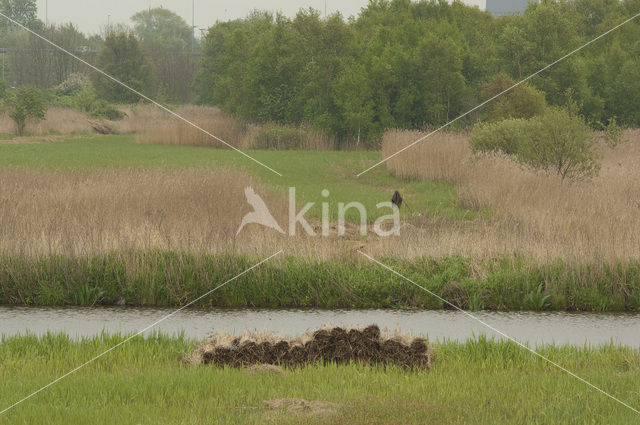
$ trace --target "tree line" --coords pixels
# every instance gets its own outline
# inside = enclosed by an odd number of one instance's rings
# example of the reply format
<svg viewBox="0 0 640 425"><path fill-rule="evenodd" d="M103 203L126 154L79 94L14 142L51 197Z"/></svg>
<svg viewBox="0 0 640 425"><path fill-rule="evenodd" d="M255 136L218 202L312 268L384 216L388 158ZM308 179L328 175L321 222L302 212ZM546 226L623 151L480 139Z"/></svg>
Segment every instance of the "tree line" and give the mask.
<svg viewBox="0 0 640 425"><path fill-rule="evenodd" d="M133 27L112 26L89 38L72 25L47 26L36 18L35 0L0 0L1 11L138 90L164 102L210 104L249 121L313 127L344 141L375 142L386 128L423 129L441 125L558 59L640 11L640 0L544 0L531 4L523 14L497 17L458 1L432 0L371 0L356 17L346 19L338 13L323 18L318 10L304 9L292 18L255 10L245 18L214 24L194 52L191 28L177 14L162 8L145 10L132 16ZM546 106L564 106L570 101L593 129L603 127L613 120L622 126L640 126L640 23L633 21L536 76L503 99L458 121L456 125L467 126L482 118L489 121L505 118L530 118L541 113ZM27 85L53 89L62 97L73 94L84 109L104 113L105 105L99 102L130 103L140 99L37 38L6 23L0 27L0 41L8 51L3 54L3 74L8 87Z"/></svg>
<svg viewBox="0 0 640 425"><path fill-rule="evenodd" d="M443 0L371 0L356 18L345 20L339 13L323 18L315 9L302 10L293 18L256 11L245 19L217 23L209 31L204 42L204 59L195 82L199 102L214 105L246 119L296 125L310 125L346 139L376 140L386 128L422 129L444 124L488 98L488 87L500 76L515 82L537 71L640 11L640 0L545 0L531 4L523 14L497 17L456 0L450 4ZM614 117L620 125L640 126L640 23L633 21L531 79L527 84L544 95L542 101L552 105L566 105L569 99L577 104L581 114L594 128L606 124ZM461 126L476 121L482 111L462 119Z"/></svg>
<svg viewBox="0 0 640 425"><path fill-rule="evenodd" d="M126 70L119 75L128 83L138 86L146 94L164 101L179 103L190 102L193 98L192 84L199 67L200 58L199 43L193 49L191 28L180 16L164 8L147 9L132 16L133 26L117 25L104 26L98 34L88 36L79 31L74 24L47 25L37 18L36 0L0 0L0 11L6 15L91 64L112 69L120 68ZM29 85L44 89L54 88L77 74L91 75L91 69L77 60L34 35L20 28L4 18L0 18L3 22L0 26L0 46L2 50L2 77L4 84L10 87ZM138 101L127 94L122 93L122 99L112 95L105 100L121 102ZM118 60L122 59L123 64L114 63L114 50L123 47L126 56L118 55ZM143 70L127 74L132 69L128 61L137 61ZM136 54L137 58L128 55Z"/></svg>

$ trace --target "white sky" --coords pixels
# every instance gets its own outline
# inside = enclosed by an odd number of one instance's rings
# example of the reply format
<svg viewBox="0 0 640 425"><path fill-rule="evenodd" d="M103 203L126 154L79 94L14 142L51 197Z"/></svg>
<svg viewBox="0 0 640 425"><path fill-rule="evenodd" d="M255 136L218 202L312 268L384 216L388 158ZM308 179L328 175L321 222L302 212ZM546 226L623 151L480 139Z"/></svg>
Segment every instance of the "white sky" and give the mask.
<svg viewBox="0 0 640 425"><path fill-rule="evenodd" d="M325 7L325 0L272 0L268 2L263 2L244 0L37 0L39 18L45 22L47 14L49 23L62 23L73 22L84 34L96 34L107 22L131 24L129 19L134 13L147 8L164 7L180 15L190 24L192 13L192 1L195 3L195 26L199 28L207 28L219 20L223 21L246 16L253 9L280 11L289 16L293 16L301 8L312 7L323 12ZM346 17L353 15L357 15L361 8L368 4L368 0L326 0L326 9L328 14L338 10ZM485 0L463 0L468 4L485 7Z"/></svg>

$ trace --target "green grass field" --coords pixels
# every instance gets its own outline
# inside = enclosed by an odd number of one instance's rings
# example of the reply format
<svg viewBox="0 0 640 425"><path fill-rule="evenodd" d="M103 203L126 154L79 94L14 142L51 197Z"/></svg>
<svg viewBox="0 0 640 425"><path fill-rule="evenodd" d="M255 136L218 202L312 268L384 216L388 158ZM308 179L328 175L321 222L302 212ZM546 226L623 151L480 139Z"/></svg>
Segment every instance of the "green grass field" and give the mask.
<svg viewBox="0 0 640 425"><path fill-rule="evenodd" d="M318 152L314 151L246 151L253 157L281 173L282 178L234 151L201 147L136 144L134 135L119 135L115 136L90 136L49 143L0 144L0 166L7 166L64 169L91 169L111 167L148 168L228 167L241 170L258 177L266 183L285 191L289 187L295 187L298 206L308 202L316 202L315 207L307 215L321 217L321 202L329 202L332 219L337 218L337 202L361 202L367 209L369 221L375 220L378 216L389 214L389 209L376 209L376 203L390 201L394 190L399 190L407 200L409 213L445 216L455 219L470 219L475 217L479 212L459 207L456 191L452 185L442 182L417 182L403 181L393 176L380 166L358 179L356 174L380 159L380 153L371 151L363 152L337 151ZM321 196L322 189L330 190L330 195L327 199Z"/></svg>
<svg viewBox="0 0 640 425"><path fill-rule="evenodd" d="M0 424L111 424L115 423L148 424L326 423L353 424L638 424L639 415L512 343L488 341L482 337L463 343L436 344L437 357L432 371L405 371L396 367L314 365L288 371L284 374L251 374L246 370L182 364L182 356L193 349L195 342L184 338L153 335L147 338L137 337L0 416ZM4 338L0 344L0 411L122 340L120 336L103 335L77 341L62 335L49 335L41 338L30 336ZM596 348L543 347L541 353L634 407L640 407L640 351L607 345ZM290 397L338 404L334 412L294 414L266 409L263 401Z"/></svg>

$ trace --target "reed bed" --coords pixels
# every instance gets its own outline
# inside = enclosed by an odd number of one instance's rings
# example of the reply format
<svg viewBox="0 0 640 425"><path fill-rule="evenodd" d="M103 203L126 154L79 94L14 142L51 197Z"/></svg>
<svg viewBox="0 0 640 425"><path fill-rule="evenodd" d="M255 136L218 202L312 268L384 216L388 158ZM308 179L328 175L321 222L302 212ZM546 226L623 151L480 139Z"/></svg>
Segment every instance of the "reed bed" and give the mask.
<svg viewBox="0 0 640 425"><path fill-rule="evenodd" d="M83 134L92 132L92 128L90 123L87 119L86 114L76 109L63 107L49 107L46 113L45 119L40 121L28 121L25 131L27 135L40 135L63 134L67 135L74 134ZM0 114L0 134L13 134L16 130L14 121L6 114Z"/></svg>
<svg viewBox="0 0 640 425"><path fill-rule="evenodd" d="M60 170L0 168L0 303L41 305L113 303L122 298L135 305L178 305L205 292L208 285L225 280L282 248L287 259L275 259L273 267L248 275L245 282L202 302L217 306L358 307L404 307L443 308L440 302L363 259L357 249L384 260L434 292L444 295L462 308L525 309L637 310L640 306L640 270L633 242L637 234L637 213L632 203L638 187L608 185L605 177L638 181L632 163L637 136L630 132L628 143L604 152L602 175L590 182L565 182L522 168L501 157L472 157L464 136L446 135L448 143L432 146L423 163L415 153L414 168L405 166L394 171L407 178L443 179L454 183L466 206L489 206L493 214L459 221L444 217L414 216L404 207L400 236L377 237L370 228L367 238L360 237L357 226L348 224L346 235L338 237L335 222L330 224L330 237L308 236L300 227L293 238L252 223L236 235L242 217L251 210L243 192L250 185L262 196L277 221L286 230L289 216L286 195L282 189L268 188L247 174L225 168ZM310 223L319 234L321 223L309 217Z"/></svg>
<svg viewBox="0 0 640 425"><path fill-rule="evenodd" d="M262 195L276 217L284 217L285 201L247 175L226 169L191 169L187 170L133 169L90 171L55 171L0 168L0 252L24 255L62 255L75 256L115 251L159 249L196 251L213 253L234 250L235 234L243 215L250 210L244 195L245 187L252 186ZM248 251L272 250L273 242L257 225Z"/></svg>
<svg viewBox="0 0 640 425"><path fill-rule="evenodd" d="M144 107L132 112L131 131L137 134L137 143L150 144L164 144L202 146L208 146L220 148L226 148L227 146L204 132L185 122L159 109L150 107ZM177 108L176 113L219 138L239 149L248 149L252 147L254 137L257 131L257 127L240 121L224 113L216 108L190 105Z"/></svg>
<svg viewBox="0 0 640 425"><path fill-rule="evenodd" d="M509 253L520 253L542 262L549 262L559 258L577 262L608 262L612 264L640 258L640 168L636 165L640 152L640 130L630 130L625 133L626 142L612 149L603 145L598 148L603 161L600 174L591 180L577 181L562 180L555 175L537 171L518 165L507 157L496 155L473 155L466 135L444 133L435 135L389 160L386 164L389 171L403 178L425 180L444 180L455 185L462 205L469 208L490 208L492 215L489 219L480 217L469 223L453 223L429 220L419 227L431 234L442 253L456 252L462 254L491 256ZM383 135L382 154L385 158L420 137L420 132L392 131Z"/></svg>
<svg viewBox="0 0 640 425"><path fill-rule="evenodd" d="M47 109L45 119L39 121L29 120L25 130L25 136L72 135L94 133L96 122L109 133L118 134L134 133L139 144L160 144L194 146L206 146L225 149L231 146L241 150L263 148L256 139L261 132L274 128L289 130L300 137L296 149L305 150L333 150L336 144L333 138L312 129L277 126L273 124L253 124L244 122L213 107L189 105L181 106L174 109L177 114L201 128L200 129L152 105L119 106L126 115L123 119L115 121L89 118L83 111L71 108L54 106ZM15 134L15 124L7 114L0 114L0 134ZM201 130L209 132L213 137Z"/></svg>
<svg viewBox="0 0 640 425"><path fill-rule="evenodd" d="M222 143L199 129L171 115L156 108L148 107L138 108L130 113L130 118L124 125L120 127L120 131L137 133L137 143L150 144L165 144L195 146L209 146L219 148L228 148L228 144L239 149L254 149L259 148L256 141L256 137L260 132L273 126L269 124L252 124L244 122L214 107L188 105L177 108L176 113L227 143ZM296 149L309 150L332 150L335 144L333 139L319 132L309 129L291 129L304 132L304 138Z"/></svg>
<svg viewBox="0 0 640 425"><path fill-rule="evenodd" d="M255 177L230 169L111 169L84 171L76 170L59 171L38 169L0 168L0 253L31 256L50 255L82 256L117 251L139 251L158 250L209 253L236 253L268 255L281 248L302 258L322 260L357 256L356 249L364 245L357 226L347 222L344 236L338 237L336 224L332 224L330 237L310 236L299 226L294 238L252 223L236 235L243 216L252 210L245 197L245 188L252 187L264 200L275 219L286 231L289 218L287 194L263 186ZM322 232L319 220L307 217L316 234ZM372 244L382 240L372 234L368 241Z"/></svg>
<svg viewBox="0 0 640 425"><path fill-rule="evenodd" d="M600 264L583 266L559 262L538 267L517 256L483 260L455 257L445 257L441 259L416 258L409 260L379 259L400 273L411 278L427 291L406 282L383 268L357 258L322 261L305 260L285 252L245 274L247 269L262 260L264 256L220 253L212 254L154 250L150 251L126 251L80 256L51 255L29 256L0 254L0 304L21 305L81 305L181 306L234 277L239 277L209 296L198 300L196 307L244 308L248 306L266 308L410 308L433 309L452 308L430 293L439 294L459 308L474 310L539 310L640 311L640 263L606 267ZM280 248L272 245L270 255Z"/></svg>

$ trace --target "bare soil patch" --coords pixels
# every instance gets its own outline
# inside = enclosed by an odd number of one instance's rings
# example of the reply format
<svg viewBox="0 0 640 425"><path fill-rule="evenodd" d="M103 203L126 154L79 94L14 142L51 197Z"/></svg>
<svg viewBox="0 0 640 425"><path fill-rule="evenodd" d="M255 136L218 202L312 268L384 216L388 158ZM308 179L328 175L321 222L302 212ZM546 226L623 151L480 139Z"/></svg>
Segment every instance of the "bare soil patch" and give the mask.
<svg viewBox="0 0 640 425"><path fill-rule="evenodd" d="M337 404L321 401L308 401L304 399L296 398L283 398L281 399L265 400L264 404L267 409L289 413L298 414L316 415L331 414L335 413L339 406Z"/></svg>
<svg viewBox="0 0 640 425"><path fill-rule="evenodd" d="M60 141L68 140L70 138L68 136L60 135L49 135L45 136L29 136L13 137L5 139L1 139L0 143L13 144L33 144L50 143Z"/></svg>
<svg viewBox="0 0 640 425"><path fill-rule="evenodd" d="M277 365L267 364L255 364L257 365L252 365L247 368L250 375L267 374L282 375L286 373L284 369Z"/></svg>

